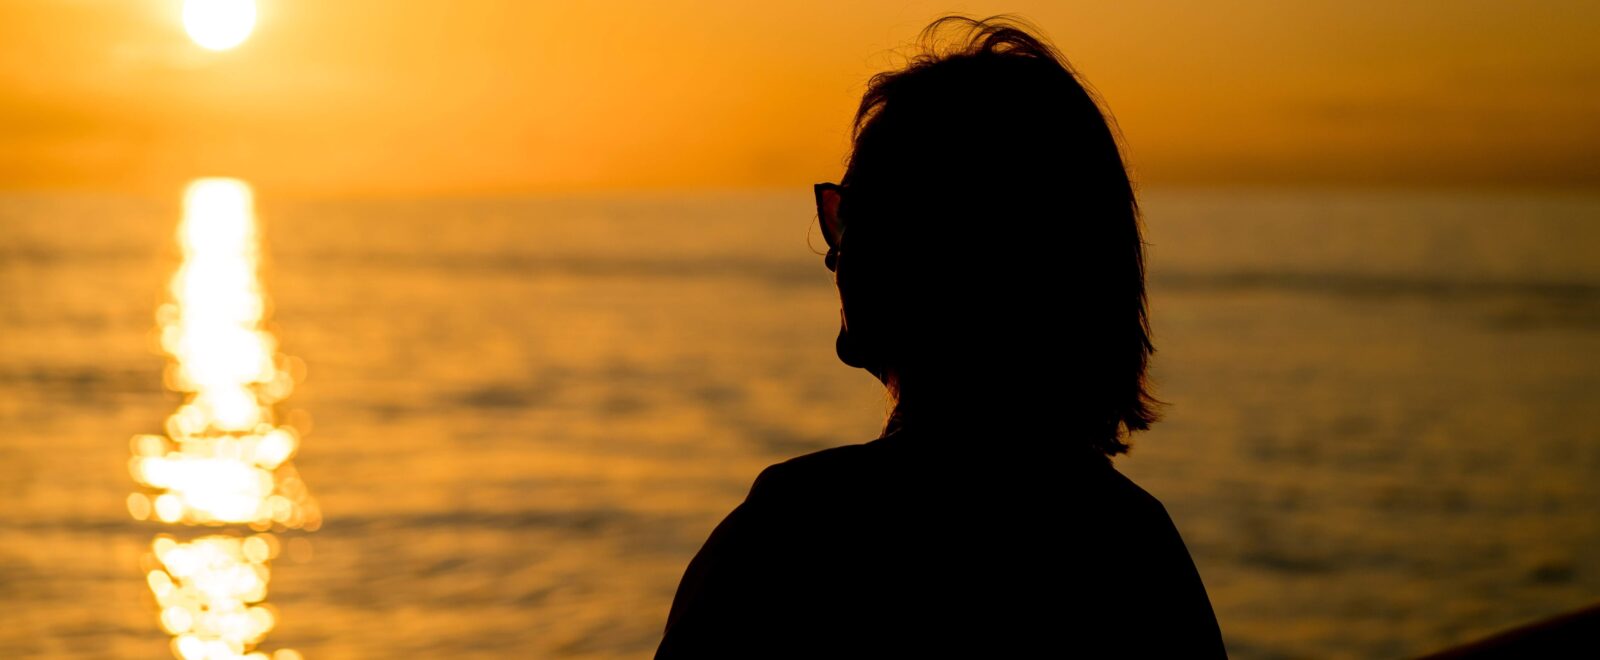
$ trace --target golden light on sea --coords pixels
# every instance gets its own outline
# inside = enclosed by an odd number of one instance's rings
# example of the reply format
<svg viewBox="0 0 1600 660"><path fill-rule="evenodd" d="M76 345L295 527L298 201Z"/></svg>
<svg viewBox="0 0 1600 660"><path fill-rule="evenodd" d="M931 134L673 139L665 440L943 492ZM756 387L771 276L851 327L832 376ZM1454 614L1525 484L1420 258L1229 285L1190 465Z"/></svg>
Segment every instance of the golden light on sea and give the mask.
<svg viewBox="0 0 1600 660"><path fill-rule="evenodd" d="M220 528L229 533L204 535L184 540L163 533L152 542L147 582L157 603L161 627L173 636L172 652L182 660L267 658L254 648L276 624L277 614L265 603L270 563L280 545L273 532L318 529L321 512L290 462L302 441L296 428L276 424L274 406L294 390L289 359L278 354L276 339L264 328L266 305L259 281L259 239L250 186L236 179L210 178L193 181L184 193L184 214L177 231L183 259L169 286L171 301L157 311L162 347L171 357L166 386L187 396L167 421L165 435L141 434L131 440L130 474L144 489L127 497L130 516L163 524ZM273 656L293 659L299 654L285 648Z"/></svg>
<svg viewBox="0 0 1600 660"><path fill-rule="evenodd" d="M254 0L185 0L182 11L182 20L186 31L195 43L208 50L221 51L236 47L249 37L256 23L257 12Z"/></svg>

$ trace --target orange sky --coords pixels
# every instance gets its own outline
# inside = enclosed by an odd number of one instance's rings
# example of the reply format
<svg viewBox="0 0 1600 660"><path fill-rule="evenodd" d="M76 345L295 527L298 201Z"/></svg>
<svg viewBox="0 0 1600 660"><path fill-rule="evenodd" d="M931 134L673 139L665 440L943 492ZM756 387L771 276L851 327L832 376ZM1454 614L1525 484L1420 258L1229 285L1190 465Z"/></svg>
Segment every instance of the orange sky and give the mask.
<svg viewBox="0 0 1600 660"><path fill-rule="evenodd" d="M0 0L0 188L83 188L169 192L196 175L239 175L267 192L291 195L425 195L687 187L801 186L838 177L850 116L867 76L896 62L891 51L941 12L1018 13L1038 23L1107 99L1127 138L1138 177L1148 184L1356 184L1596 187L1600 179L1600 1L1556 0L1426 2L1333 0L921 2L704 0L693 2L487 2L471 0L259 0L261 18L253 36L236 50L213 54L190 43L179 22L180 0Z"/></svg>

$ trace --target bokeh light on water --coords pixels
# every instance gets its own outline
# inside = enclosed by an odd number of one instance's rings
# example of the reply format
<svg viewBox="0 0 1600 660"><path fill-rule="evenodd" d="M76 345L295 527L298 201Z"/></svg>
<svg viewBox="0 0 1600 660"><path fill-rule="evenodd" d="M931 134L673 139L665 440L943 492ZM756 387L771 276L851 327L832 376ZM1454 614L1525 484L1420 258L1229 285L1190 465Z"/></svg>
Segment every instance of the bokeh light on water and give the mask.
<svg viewBox="0 0 1600 660"><path fill-rule="evenodd" d="M275 337L263 328L267 307L258 279L259 241L251 188L241 180L213 178L194 181L185 192L184 215L177 231L184 262L170 282L171 301L158 309L162 349L173 358L165 375L168 388L186 394L183 404L167 419L165 435L139 434L131 440L130 474L143 488L127 497L131 516L168 525L219 527L228 531L183 540L169 534L157 535L146 558L146 578L159 609L160 625L173 636L172 651L183 660L268 657L254 649L276 625L277 614L266 602L271 560L281 545L271 531L316 530L321 522L319 510L289 461L301 443L298 431L275 422L272 406L293 391L295 362L278 354ZM273 656L278 660L291 660L299 654L283 648ZM240 527L256 532L246 537Z"/></svg>

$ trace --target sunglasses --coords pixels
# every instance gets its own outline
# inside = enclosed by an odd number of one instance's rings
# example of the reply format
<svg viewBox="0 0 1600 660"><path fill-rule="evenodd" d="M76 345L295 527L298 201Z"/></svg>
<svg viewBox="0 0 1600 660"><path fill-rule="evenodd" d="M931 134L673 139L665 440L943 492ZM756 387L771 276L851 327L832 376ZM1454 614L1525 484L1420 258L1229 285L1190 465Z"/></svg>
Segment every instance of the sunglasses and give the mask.
<svg viewBox="0 0 1600 660"><path fill-rule="evenodd" d="M829 264L831 270L833 253L839 250L842 237L843 227L839 212L842 199L843 187L835 183L818 183L813 186L818 220L820 228L829 250Z"/></svg>

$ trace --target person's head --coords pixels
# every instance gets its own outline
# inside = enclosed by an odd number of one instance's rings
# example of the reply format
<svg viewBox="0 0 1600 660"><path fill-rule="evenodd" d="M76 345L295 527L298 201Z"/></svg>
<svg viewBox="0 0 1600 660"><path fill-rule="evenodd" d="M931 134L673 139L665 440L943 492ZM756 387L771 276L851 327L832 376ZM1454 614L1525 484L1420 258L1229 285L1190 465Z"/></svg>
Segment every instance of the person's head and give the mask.
<svg viewBox="0 0 1600 660"><path fill-rule="evenodd" d="M1137 205L1113 127L1093 95L1056 51L1017 20L949 17L934 22L923 34L927 50L901 69L873 76L855 117L853 150L839 188L819 187L818 202L825 222L834 220L826 207L837 203L836 247L826 257L840 289L843 321L836 349L842 362L871 371L886 383L896 403L890 424L1006 416L1012 424L1059 428L1067 441L1085 441L1109 455L1124 451L1126 432L1145 429L1156 417L1145 374L1152 347L1146 313L1143 258Z"/></svg>

